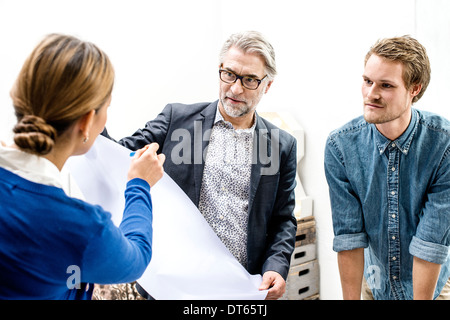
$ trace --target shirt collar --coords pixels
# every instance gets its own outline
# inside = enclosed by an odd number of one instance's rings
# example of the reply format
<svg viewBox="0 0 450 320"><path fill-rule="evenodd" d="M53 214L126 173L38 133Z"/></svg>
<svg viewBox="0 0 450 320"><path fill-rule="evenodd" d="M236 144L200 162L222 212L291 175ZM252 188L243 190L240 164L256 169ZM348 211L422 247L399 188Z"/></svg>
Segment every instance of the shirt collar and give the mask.
<svg viewBox="0 0 450 320"><path fill-rule="evenodd" d="M245 129L234 129L234 128L232 124L228 121L225 120L220 112L219 107L218 105L217 108L217 109L214 122L214 125L220 122L222 122L226 124L231 128L233 128L235 131L240 132L254 133L257 121L257 118L258 116L256 112L254 114L254 122L252 126L252 127Z"/></svg>
<svg viewBox="0 0 450 320"><path fill-rule="evenodd" d="M5 147L0 144L0 167L1 167L23 178L33 182L62 188L63 184L61 174L57 167L50 161L43 157L35 155L13 148Z"/></svg>
<svg viewBox="0 0 450 320"><path fill-rule="evenodd" d="M404 133L399 137L393 141L387 138L380 133L374 124L371 124L376 132L376 139L375 137L376 142L380 155L384 153L387 147L390 145L397 148L405 155L407 155L416 131L419 119L418 115L417 110L411 109L412 114L410 123L408 127Z"/></svg>

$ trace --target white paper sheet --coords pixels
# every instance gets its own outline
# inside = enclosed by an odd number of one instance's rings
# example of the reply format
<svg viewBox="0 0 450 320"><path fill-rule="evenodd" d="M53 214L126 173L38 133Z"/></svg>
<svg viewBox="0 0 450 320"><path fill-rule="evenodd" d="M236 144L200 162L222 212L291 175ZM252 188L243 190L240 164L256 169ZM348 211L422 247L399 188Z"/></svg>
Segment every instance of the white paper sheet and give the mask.
<svg viewBox="0 0 450 320"><path fill-rule="evenodd" d="M261 275L250 275L226 248L188 197L168 175L164 174L163 178L151 189L153 208L153 236L152 259L146 271L138 281L141 286L156 299L200 299L209 300L213 299L234 300L244 299L253 300L264 299L268 292L257 290L262 280ZM122 217L124 206L124 192L129 165L131 160L129 150L99 135L90 151L83 156L71 157L66 165L88 202L101 205L105 210L111 212L114 223L119 226Z"/></svg>

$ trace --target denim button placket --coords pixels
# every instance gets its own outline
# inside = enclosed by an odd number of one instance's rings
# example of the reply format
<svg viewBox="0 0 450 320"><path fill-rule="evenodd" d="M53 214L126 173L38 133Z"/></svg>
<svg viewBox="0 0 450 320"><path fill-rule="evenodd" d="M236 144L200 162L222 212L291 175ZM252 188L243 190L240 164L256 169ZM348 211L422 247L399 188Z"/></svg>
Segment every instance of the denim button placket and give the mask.
<svg viewBox="0 0 450 320"><path fill-rule="evenodd" d="M399 170L390 170L388 169L398 167L399 163L400 153L393 142L389 147L389 155L387 175L388 191L388 222L389 258L388 258L391 288L396 299L403 299L404 295L400 280L400 253L399 230L399 204L398 193L399 183Z"/></svg>

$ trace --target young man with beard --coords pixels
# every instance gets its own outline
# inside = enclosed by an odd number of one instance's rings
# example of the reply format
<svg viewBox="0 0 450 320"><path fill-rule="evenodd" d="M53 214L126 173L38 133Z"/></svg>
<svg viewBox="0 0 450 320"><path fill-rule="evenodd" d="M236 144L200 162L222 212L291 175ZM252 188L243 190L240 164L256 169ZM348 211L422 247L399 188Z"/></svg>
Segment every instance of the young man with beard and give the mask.
<svg viewBox="0 0 450 320"><path fill-rule="evenodd" d="M430 64L424 47L416 40L408 36L379 40L366 55L362 89L364 104L364 115L333 131L328 138L325 151L325 170L329 188L335 238L332 249L338 253L338 262L344 299L359 299L362 293L364 299L450 299L449 283L450 269L449 247L450 243L450 122L438 115L414 109L411 105L422 97L430 80Z"/></svg>

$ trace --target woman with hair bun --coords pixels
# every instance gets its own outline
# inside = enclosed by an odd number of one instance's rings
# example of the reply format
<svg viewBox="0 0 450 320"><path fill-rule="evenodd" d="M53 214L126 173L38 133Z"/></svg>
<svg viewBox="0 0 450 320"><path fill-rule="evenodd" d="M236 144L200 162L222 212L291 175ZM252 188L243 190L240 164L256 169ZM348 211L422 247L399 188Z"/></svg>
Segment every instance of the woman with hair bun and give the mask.
<svg viewBox="0 0 450 320"><path fill-rule="evenodd" d="M107 55L94 45L71 36L53 34L45 37L26 60L11 91L11 96L18 121L14 128L14 145L6 146L3 142L0 148L0 299L91 299L93 283L105 284L131 282L139 278L150 262L152 250L152 209L150 189L163 175L164 154L157 155L158 144L151 144L137 151L130 166L125 194L125 208L121 225L118 229L111 220L111 215L100 207L70 197L63 191L60 172L69 156L85 154L105 126L114 80L114 70Z"/></svg>

